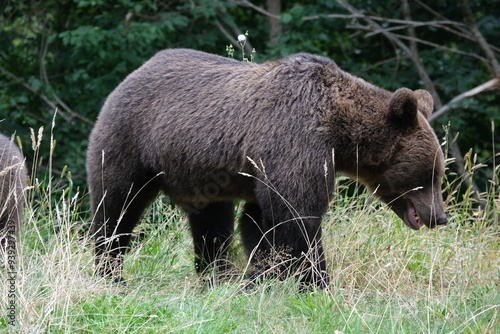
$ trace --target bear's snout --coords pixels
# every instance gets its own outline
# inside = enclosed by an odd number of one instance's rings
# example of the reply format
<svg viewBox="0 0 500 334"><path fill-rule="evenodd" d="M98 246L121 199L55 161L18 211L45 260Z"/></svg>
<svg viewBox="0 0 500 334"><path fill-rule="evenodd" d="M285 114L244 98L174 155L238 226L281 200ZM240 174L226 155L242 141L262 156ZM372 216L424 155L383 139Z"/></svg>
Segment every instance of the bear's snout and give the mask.
<svg viewBox="0 0 500 334"><path fill-rule="evenodd" d="M449 222L448 221L447 217L442 217L437 220L437 225L445 225Z"/></svg>
<svg viewBox="0 0 500 334"><path fill-rule="evenodd" d="M448 219L443 209L442 204L440 204L440 205L431 210L430 215L427 226L429 228L434 228L438 226L446 225L448 223ZM436 210L436 212L433 211Z"/></svg>

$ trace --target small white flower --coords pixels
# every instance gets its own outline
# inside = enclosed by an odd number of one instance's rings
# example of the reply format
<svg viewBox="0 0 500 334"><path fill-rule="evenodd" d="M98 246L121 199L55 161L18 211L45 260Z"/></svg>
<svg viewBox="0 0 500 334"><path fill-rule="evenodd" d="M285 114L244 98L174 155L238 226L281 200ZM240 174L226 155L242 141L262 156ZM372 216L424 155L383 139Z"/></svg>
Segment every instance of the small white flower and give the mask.
<svg viewBox="0 0 500 334"><path fill-rule="evenodd" d="M242 34L241 34L236 38L238 38L238 42L241 43L245 42L246 40L246 36Z"/></svg>

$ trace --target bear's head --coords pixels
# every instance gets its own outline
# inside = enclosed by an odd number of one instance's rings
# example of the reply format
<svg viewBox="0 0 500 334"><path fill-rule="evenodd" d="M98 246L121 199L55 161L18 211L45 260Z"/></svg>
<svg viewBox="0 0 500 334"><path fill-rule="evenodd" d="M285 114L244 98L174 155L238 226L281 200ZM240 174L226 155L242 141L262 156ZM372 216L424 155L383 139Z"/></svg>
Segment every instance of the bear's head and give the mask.
<svg viewBox="0 0 500 334"><path fill-rule="evenodd" d="M444 173L444 157L436 135L427 120L433 109L433 99L427 91L421 90L414 91L403 87L393 93L388 104L385 123L392 129L390 138L391 142L387 160L383 163L385 167L372 179L367 182L369 187L381 200L389 205L392 209L404 222L409 227L416 230L425 225L430 228L447 223L447 218L443 208L441 185L442 177Z"/></svg>

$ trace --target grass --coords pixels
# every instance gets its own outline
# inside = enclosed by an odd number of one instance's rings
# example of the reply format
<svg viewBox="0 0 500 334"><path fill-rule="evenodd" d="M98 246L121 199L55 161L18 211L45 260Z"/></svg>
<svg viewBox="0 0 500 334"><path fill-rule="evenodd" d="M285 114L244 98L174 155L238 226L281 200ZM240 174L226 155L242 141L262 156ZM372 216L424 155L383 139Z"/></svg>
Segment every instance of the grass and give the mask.
<svg viewBox="0 0 500 334"><path fill-rule="evenodd" d="M17 326L12 328L5 317L0 320L0 330L23 333L348 333L500 333L500 236L498 183L492 183L490 192L481 196L489 202L483 209L476 209L471 193L465 192L465 197L449 196L447 203L450 224L431 230L410 231L390 210L359 189L356 196L349 195L345 181L339 186L331 207L323 222L323 238L331 281L329 288L323 291L300 292L296 280L266 281L247 294L243 290L245 280L209 286L202 283L194 271L192 245L186 220L180 212L164 204L159 198L148 211L136 232L141 236L125 259L124 274L128 281L126 287L92 276L92 242L88 232L87 214L80 212L82 205L89 197L72 189L69 175L63 175L66 181L47 183L35 180L29 194L25 222L21 230L17 251L18 269L16 275L17 303L16 308ZM236 238L231 260L241 269L247 266L240 241ZM445 181L445 188L452 194L458 183ZM9 302L5 285L1 294L3 306ZM3 282L9 278L6 270L1 272Z"/></svg>

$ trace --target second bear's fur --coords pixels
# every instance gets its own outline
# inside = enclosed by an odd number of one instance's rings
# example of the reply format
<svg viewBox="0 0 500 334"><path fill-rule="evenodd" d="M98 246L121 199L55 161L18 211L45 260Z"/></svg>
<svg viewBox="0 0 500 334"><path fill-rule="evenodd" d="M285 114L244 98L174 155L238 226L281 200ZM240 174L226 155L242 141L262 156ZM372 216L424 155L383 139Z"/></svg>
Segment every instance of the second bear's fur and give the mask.
<svg viewBox="0 0 500 334"><path fill-rule="evenodd" d="M2 249L15 247L14 243L15 241L14 237L17 233L19 225L22 221L24 204L24 190L27 185L27 181L26 170L23 156L13 141L0 133L0 239L0 244Z"/></svg>
<svg viewBox="0 0 500 334"><path fill-rule="evenodd" d="M402 88L393 93L370 84L343 71L331 59L307 54L296 54L279 61L269 62L260 65L242 62L196 51L179 49L160 52L124 80L106 100L90 138L87 167L94 216L93 228L96 238L96 262L101 273L118 278L121 258L130 241L130 235L144 210L161 190L175 203L187 212L194 241L197 269L200 273L217 260L222 268L234 230L234 199L246 201L240 225L244 245L256 268L255 276L264 273L272 264L275 250L286 252L291 260L280 265L284 272L301 272L303 281L325 286L328 281L321 241L321 220L334 187L335 172L344 173L360 180L395 211L410 228L417 229L424 225L432 227L446 222L441 195L440 184L445 162L437 139L426 119L434 106L428 92Z"/></svg>

